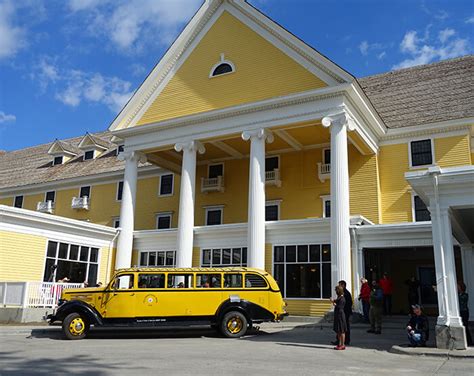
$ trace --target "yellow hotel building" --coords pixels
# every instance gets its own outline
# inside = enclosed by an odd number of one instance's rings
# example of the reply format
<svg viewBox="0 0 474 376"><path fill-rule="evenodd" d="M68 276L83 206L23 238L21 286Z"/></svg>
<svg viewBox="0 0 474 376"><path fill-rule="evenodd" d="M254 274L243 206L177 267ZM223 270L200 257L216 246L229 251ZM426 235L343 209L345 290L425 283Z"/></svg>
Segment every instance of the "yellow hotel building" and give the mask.
<svg viewBox="0 0 474 376"><path fill-rule="evenodd" d="M358 79L242 0L207 0L106 131L0 154L0 281L47 281L70 277L73 282L106 283L114 269L134 265L192 267L243 265L265 269L275 275L292 315L321 315L330 310L329 299L337 282L343 278L356 297L360 288L360 278L377 279L386 271L394 281L393 312L407 313L407 282L413 275L420 281L419 302L438 317L437 332L439 348L453 340L459 348L466 345L457 302L457 282L463 279L474 296L474 128L474 56L470 56Z"/></svg>

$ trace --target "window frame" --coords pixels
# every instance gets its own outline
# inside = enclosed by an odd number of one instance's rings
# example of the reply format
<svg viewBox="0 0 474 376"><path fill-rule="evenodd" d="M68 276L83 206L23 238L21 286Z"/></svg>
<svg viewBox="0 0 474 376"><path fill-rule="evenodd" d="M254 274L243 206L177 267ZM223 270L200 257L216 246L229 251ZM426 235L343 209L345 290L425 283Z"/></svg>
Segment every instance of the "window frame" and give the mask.
<svg viewBox="0 0 474 376"><path fill-rule="evenodd" d="M409 141L408 144L409 167L411 169L423 169L435 166L436 163L435 158L435 151L434 138L432 137L419 137L421 138L416 138ZM430 140L431 148L431 160L432 160L431 164L418 165L414 166L413 163L412 152L412 148L411 146L413 142L426 141Z"/></svg>
<svg viewBox="0 0 474 376"><path fill-rule="evenodd" d="M95 151L94 149L86 149L88 150L84 150L83 161L92 160L94 160L96 158ZM86 158L86 154L92 152L92 158Z"/></svg>
<svg viewBox="0 0 474 376"><path fill-rule="evenodd" d="M210 71L209 76L210 79L218 77L224 76L235 73L236 72L236 68L234 63L224 58L224 54L221 54L221 59L218 63L214 64ZM227 64L233 69L229 72L219 74L215 75L214 73L217 68L223 64Z"/></svg>
<svg viewBox="0 0 474 376"><path fill-rule="evenodd" d="M118 229L116 228L120 228L120 217L112 217L112 224L113 228ZM118 226L115 225L118 223Z"/></svg>
<svg viewBox="0 0 474 376"><path fill-rule="evenodd" d="M322 148L322 163L324 164L331 164L331 156L329 162L329 163L326 162L326 154L325 156L326 151L328 151L330 152L330 149L331 151L330 147L326 147Z"/></svg>
<svg viewBox="0 0 474 376"><path fill-rule="evenodd" d="M222 175L219 175L223 177L225 172L224 171L225 167L223 162L219 162L217 163L211 163L207 165L207 178L210 178L210 168L213 166L217 166L221 165L222 167Z"/></svg>
<svg viewBox="0 0 474 376"><path fill-rule="evenodd" d="M431 213L428 208L428 207L421 198L421 197L414 192L413 191L411 195L412 211L412 222L429 222L427 221L425 221L417 220L416 215L417 211L416 206L416 197L420 197L418 198L425 204L426 208L430 215L430 219L429 221L431 221Z"/></svg>
<svg viewBox="0 0 474 376"><path fill-rule="evenodd" d="M248 247L245 245L232 245L234 246L202 247L200 249L200 257L199 264L201 268L214 268L237 267L247 267L248 263ZM223 256L223 251L228 249L231 251L230 255L230 264L222 264ZM240 249L241 260L239 264L233 263L233 255L234 249ZM204 251L208 251L207 250L211 251L210 261L209 265L203 263ZM219 250L220 254L220 263L217 264L213 263L213 254L214 250ZM243 262L243 250L246 249L246 263Z"/></svg>
<svg viewBox="0 0 474 376"><path fill-rule="evenodd" d="M320 197L322 201L322 218L329 218L332 216L327 216L326 209L326 202L330 201L330 206L331 204L331 196L329 195L321 195ZM330 212L329 214L331 214Z"/></svg>
<svg viewBox="0 0 474 376"><path fill-rule="evenodd" d="M56 192L54 189L53 191L49 191L45 192L44 201L44 202L51 201L53 202L51 203L55 203L56 201ZM47 200L47 197L48 193L53 193L54 197L54 199L52 200Z"/></svg>
<svg viewBox="0 0 474 376"><path fill-rule="evenodd" d="M322 267L323 263L330 264L332 269L333 258L330 240L326 242L300 242L280 244L272 244L272 276L275 276L275 247L284 247L284 262L277 262L277 264L284 264L284 289L280 288L282 292L282 297L286 300L294 300L317 301L327 301L331 298L323 298L323 278ZM296 254L298 251L298 246L308 246L308 262L290 262L289 264L295 265L302 264L317 264L321 265L320 273L321 291L320 298L316 298L312 297L311 298L299 297L287 297L286 274L286 266L288 263L286 260L286 246L296 246ZM309 262L309 247L312 245L318 245L320 248L320 262ZM330 261L322 261L322 246L329 246L331 254L331 258ZM331 284L331 279L328 283ZM332 290L332 284L331 286L331 292Z"/></svg>
<svg viewBox="0 0 474 376"><path fill-rule="evenodd" d="M158 192L158 196L161 197L169 197L174 195L175 176L175 174L173 173L167 173L165 174L161 174L159 177ZM161 193L162 189L162 177L165 176L169 176L171 175L172 176L171 187L171 191L172 192L163 194Z"/></svg>
<svg viewBox="0 0 474 376"><path fill-rule="evenodd" d="M92 190L92 186L90 185L85 185L87 186L82 186L79 188L79 192L78 197L80 198L84 197L88 197L89 200L91 197ZM89 190L89 195L87 196L83 196L82 197L81 192L83 188L87 188L88 186Z"/></svg>
<svg viewBox="0 0 474 376"><path fill-rule="evenodd" d="M64 156L62 155L58 156L55 156L53 159L53 166L60 165L64 164ZM58 158L61 158L61 162L60 163L56 163L56 159Z"/></svg>
<svg viewBox="0 0 474 376"><path fill-rule="evenodd" d="M280 155L268 155L270 156L265 156L265 172L268 172L276 170L280 170L281 168L281 160ZM278 167L275 169L267 171L266 166L266 160L270 158L276 158L278 161Z"/></svg>
<svg viewBox="0 0 474 376"><path fill-rule="evenodd" d="M161 249L157 250L143 250L138 252L138 263L139 267L143 267L164 268L175 268L176 266L176 259L177 253L176 249ZM173 264L168 266L166 262L167 258L167 253L169 252L173 252ZM164 265L158 265L159 253L163 254ZM155 255L155 265L150 265L150 254L151 254L154 253ZM148 264L144 265L141 263L142 255L142 254L147 254L146 259L147 257L147 263Z"/></svg>
<svg viewBox="0 0 474 376"><path fill-rule="evenodd" d="M15 197L14 195L13 202L13 207L18 208L23 208L24 204L24 195L16 195ZM20 198L21 196L21 206L16 206L16 202L17 198Z"/></svg>
<svg viewBox="0 0 474 376"><path fill-rule="evenodd" d="M172 226L173 212L160 212L155 214L155 229L161 230L170 229L172 228ZM169 217L170 219L170 226L167 228L159 228L159 218Z"/></svg>
<svg viewBox="0 0 474 376"><path fill-rule="evenodd" d="M280 219L281 201L283 200L270 200L265 202L265 208L268 206L277 206L277 219L275 220L267 220L266 216L265 215L265 220L266 222L273 221L279 221Z"/></svg>
<svg viewBox="0 0 474 376"><path fill-rule="evenodd" d="M116 193L116 200L117 202L121 202L122 201L123 193L123 189L124 181L122 180L117 182ZM122 184L121 197L119 198L118 196L120 189L119 190L120 184Z"/></svg>
<svg viewBox="0 0 474 376"><path fill-rule="evenodd" d="M117 156L122 152L124 151L124 144L118 144L116 150L116 156Z"/></svg>
<svg viewBox="0 0 474 376"><path fill-rule="evenodd" d="M223 218L224 220L223 215L224 207L223 205L219 205L217 206L209 206L204 208L205 210L205 226L216 226L221 225L224 223ZM211 211L220 211L221 213L220 219L221 219L220 223L219 224L215 224L209 225L208 222L208 213Z"/></svg>

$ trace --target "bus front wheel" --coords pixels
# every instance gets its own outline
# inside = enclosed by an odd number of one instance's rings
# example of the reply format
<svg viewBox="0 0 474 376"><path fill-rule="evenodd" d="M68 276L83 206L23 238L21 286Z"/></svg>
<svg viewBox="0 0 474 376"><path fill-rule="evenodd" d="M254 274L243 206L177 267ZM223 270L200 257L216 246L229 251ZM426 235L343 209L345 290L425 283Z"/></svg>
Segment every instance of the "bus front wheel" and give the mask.
<svg viewBox="0 0 474 376"><path fill-rule="evenodd" d="M247 331L248 326L248 322L246 316L240 312L236 311L231 311L226 313L223 318L220 325L221 333L225 336L229 338L238 338L244 336Z"/></svg>
<svg viewBox="0 0 474 376"><path fill-rule="evenodd" d="M74 340L83 339L86 335L89 329L89 324L86 319L83 318L80 314L76 313L71 313L63 320L62 327L64 333L67 339Z"/></svg>

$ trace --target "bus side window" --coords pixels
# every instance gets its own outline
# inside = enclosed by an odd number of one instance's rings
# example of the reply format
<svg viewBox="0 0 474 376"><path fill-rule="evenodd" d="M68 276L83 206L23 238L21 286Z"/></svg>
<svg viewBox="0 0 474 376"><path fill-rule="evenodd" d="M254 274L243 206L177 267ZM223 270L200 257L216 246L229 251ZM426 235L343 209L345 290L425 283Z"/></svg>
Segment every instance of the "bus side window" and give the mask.
<svg viewBox="0 0 474 376"><path fill-rule="evenodd" d="M219 274L197 274L196 277L196 286L202 288L221 288L221 275Z"/></svg>
<svg viewBox="0 0 474 376"><path fill-rule="evenodd" d="M133 289L134 285L134 276L132 275L122 275L118 277L115 280L113 287L115 290L118 289Z"/></svg>
<svg viewBox="0 0 474 376"><path fill-rule="evenodd" d="M254 274L246 274L245 277L245 287L248 288L263 288L267 287L267 284L264 278L258 275Z"/></svg>
<svg viewBox="0 0 474 376"><path fill-rule="evenodd" d="M168 274L168 282L167 287L170 288L191 288L193 287L192 282L192 275L188 274Z"/></svg>
<svg viewBox="0 0 474 376"><path fill-rule="evenodd" d="M164 284L165 276L164 274L141 274L139 275L138 284L138 288L164 288Z"/></svg>
<svg viewBox="0 0 474 376"><path fill-rule="evenodd" d="M227 288L242 288L242 274L225 274L224 279L224 287Z"/></svg>

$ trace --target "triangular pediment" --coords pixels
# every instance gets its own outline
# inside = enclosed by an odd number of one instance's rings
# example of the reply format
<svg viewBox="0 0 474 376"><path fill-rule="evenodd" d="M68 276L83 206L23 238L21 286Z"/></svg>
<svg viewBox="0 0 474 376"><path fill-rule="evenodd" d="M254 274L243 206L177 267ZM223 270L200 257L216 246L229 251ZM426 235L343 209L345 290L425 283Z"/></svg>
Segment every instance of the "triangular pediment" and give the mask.
<svg viewBox="0 0 474 376"><path fill-rule="evenodd" d="M221 109L322 88L352 81L352 76L270 20L244 1L232 0L212 0L206 2L119 115L111 126L111 130L133 127ZM210 72L221 60L230 62L236 71L212 78Z"/></svg>

